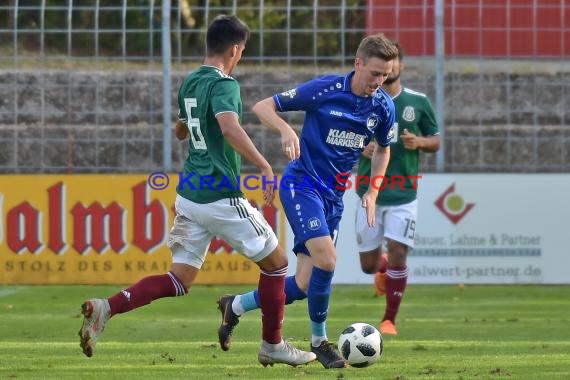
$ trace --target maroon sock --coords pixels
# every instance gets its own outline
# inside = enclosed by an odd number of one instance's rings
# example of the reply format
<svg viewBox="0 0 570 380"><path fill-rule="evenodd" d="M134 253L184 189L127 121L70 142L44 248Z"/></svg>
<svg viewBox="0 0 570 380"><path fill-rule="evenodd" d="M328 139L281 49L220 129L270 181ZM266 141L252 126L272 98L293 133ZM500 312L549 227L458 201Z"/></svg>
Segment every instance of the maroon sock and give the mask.
<svg viewBox="0 0 570 380"><path fill-rule="evenodd" d="M130 287L116 294L108 299L111 311L111 316L116 314L128 312L134 309L148 304L156 299L167 297L181 296L187 293L187 291L178 278L170 272L166 274L158 275L146 277Z"/></svg>
<svg viewBox="0 0 570 380"><path fill-rule="evenodd" d="M281 332L284 316L285 294L284 288L285 282L285 277L287 270L287 265L286 267L270 272L266 272L262 270L260 275L258 288L259 300L262 314L263 340L272 344L277 344L281 342L282 338Z"/></svg>
<svg viewBox="0 0 570 380"><path fill-rule="evenodd" d="M408 270L406 266L402 267L389 267L387 271L386 282L386 308L384 316L382 320L390 320L394 322L400 306L401 301L403 297L407 282Z"/></svg>

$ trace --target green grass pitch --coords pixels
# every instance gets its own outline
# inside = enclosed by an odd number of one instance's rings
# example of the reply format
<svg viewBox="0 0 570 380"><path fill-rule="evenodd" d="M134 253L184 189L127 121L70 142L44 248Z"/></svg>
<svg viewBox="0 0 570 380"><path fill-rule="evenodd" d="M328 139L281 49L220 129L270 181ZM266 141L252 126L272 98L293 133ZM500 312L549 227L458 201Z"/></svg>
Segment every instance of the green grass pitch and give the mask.
<svg viewBox="0 0 570 380"><path fill-rule="evenodd" d="M570 379L570 286L427 286L409 285L398 318L399 336L384 338L385 353L377 364L363 369L326 370L317 362L295 368L283 365L264 368L256 361L260 338L260 313L256 311L244 316L235 331L231 351L225 352L219 350L216 333L220 318L215 302L220 295L250 290L245 286L195 286L186 297L159 300L143 308L113 318L107 326L92 358L84 357L78 345L77 332L81 324L80 305L85 298L110 296L122 288L117 286L0 286L0 379L155 379L448 379ZM328 321L328 336L335 344L341 330L352 322L366 322L377 326L385 298L374 298L371 286L336 285L333 290ZM306 300L287 306L283 335L298 346L308 350L310 333Z"/></svg>

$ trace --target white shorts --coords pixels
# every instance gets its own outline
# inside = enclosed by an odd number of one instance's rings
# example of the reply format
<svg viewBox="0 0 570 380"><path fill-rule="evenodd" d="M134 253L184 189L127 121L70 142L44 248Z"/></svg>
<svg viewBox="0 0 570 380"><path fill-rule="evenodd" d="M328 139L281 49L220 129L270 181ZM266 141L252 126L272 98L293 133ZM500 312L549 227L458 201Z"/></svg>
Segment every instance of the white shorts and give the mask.
<svg viewBox="0 0 570 380"><path fill-rule="evenodd" d="M275 250L278 244L277 236L257 208L255 208L244 198L228 198L205 204L196 203L177 195L175 203L176 214L167 244L171 249L174 263L184 263L200 269L205 260L211 240L216 236L224 240L240 253L255 262L259 262Z"/></svg>
<svg viewBox="0 0 570 380"><path fill-rule="evenodd" d="M399 242L413 249L418 206L417 199L409 203L400 205L388 206L376 206L376 226L372 228L368 226L366 214L366 209L362 207L362 202L360 198L356 207L355 223L358 249L360 253L374 250L381 246L385 238Z"/></svg>

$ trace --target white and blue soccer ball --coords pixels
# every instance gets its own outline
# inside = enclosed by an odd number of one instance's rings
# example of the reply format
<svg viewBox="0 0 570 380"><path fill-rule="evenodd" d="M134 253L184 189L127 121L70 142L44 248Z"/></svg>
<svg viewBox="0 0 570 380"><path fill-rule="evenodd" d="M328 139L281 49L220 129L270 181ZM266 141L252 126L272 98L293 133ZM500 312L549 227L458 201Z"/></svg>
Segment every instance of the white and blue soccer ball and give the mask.
<svg viewBox="0 0 570 380"><path fill-rule="evenodd" d="M383 340L379 331L372 325L365 323L353 323L343 330L339 338L338 348L341 355L346 360L348 364L354 367L366 367L378 361L382 355L383 349Z"/></svg>

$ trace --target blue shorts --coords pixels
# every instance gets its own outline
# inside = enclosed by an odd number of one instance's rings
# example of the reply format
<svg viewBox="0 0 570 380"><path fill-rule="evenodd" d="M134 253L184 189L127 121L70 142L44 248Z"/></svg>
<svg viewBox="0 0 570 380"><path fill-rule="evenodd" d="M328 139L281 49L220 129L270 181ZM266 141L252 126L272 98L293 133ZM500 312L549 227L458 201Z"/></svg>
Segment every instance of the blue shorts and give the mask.
<svg viewBox="0 0 570 380"><path fill-rule="evenodd" d="M335 245L338 234L338 229L344 207L342 198L338 197L325 197L317 187L305 186L301 188L296 188L292 185L289 187L280 186L279 190L279 194L286 216L294 234L294 246L293 250L294 254L303 253L309 256L309 252L305 245L306 241L312 238L327 236L331 236Z"/></svg>

